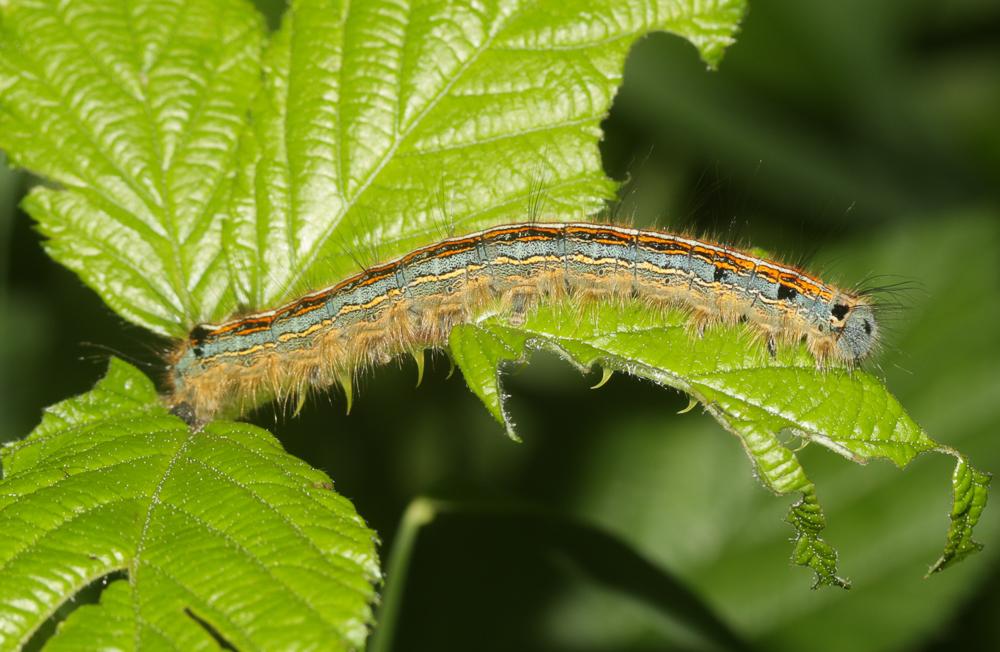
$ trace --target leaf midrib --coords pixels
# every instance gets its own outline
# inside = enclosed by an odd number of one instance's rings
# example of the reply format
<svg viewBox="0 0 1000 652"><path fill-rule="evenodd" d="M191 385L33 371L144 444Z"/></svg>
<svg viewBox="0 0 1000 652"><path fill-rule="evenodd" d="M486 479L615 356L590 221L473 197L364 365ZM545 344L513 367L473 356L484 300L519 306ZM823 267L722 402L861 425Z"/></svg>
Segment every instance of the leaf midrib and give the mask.
<svg viewBox="0 0 1000 652"><path fill-rule="evenodd" d="M141 609L138 598L137 581L138 571L142 563L141 559L155 507L159 504L159 496L175 465L197 435L191 428L187 428L187 435L170 458L159 481L150 496L143 525L136 543L133 555L128 566L128 576L130 587L130 594L133 610L133 615L137 623L142 621ZM135 651L141 649L141 628L137 627L134 630L134 637L133 642Z"/></svg>

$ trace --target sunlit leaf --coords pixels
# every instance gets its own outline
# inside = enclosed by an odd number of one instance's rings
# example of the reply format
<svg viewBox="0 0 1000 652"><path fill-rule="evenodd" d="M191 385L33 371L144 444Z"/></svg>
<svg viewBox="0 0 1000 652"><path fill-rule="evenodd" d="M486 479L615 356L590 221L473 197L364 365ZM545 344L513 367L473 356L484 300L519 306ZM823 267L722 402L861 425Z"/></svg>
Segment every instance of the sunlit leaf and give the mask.
<svg viewBox="0 0 1000 652"><path fill-rule="evenodd" d="M953 481L954 503L945 551L932 570L940 570L979 548L970 536L985 504L989 476L972 468L961 455L934 442L908 415L880 381L861 369L819 368L804 346L782 350L772 358L759 338L743 327L714 328L695 338L684 313L677 311L665 314L644 306L595 306L582 316L578 308L564 305L540 310L518 328L493 318L458 331L452 353L472 389L510 434L514 430L502 405L503 393L496 375L501 364L522 359L526 346L555 350L584 370L598 365L650 379L688 393L743 444L762 483L777 494L797 492L802 498L792 506L787 519L796 531L793 560L816 571L817 584L849 585L837 575L836 551L819 536L826 523L815 492L790 444L780 436L816 443L859 463L881 458L905 467L917 454L934 450L956 456L958 461Z"/></svg>
<svg viewBox="0 0 1000 652"><path fill-rule="evenodd" d="M387 258L454 231L543 215L563 219L591 214L613 194L614 185L603 173L598 147L600 125L620 82L626 54L635 41L650 31L665 30L689 39L712 66L732 40L745 6L741 0L702 3L691 0L646 0L555 3L414 1L347 3L313 0L294 3L264 58L265 88L253 109L253 132L243 141L238 186L227 237L238 298L248 306L267 306L306 288L325 285L356 271L359 265Z"/></svg>
<svg viewBox="0 0 1000 652"><path fill-rule="evenodd" d="M154 0L132 3L110 3L99 0L66 2L31 0L3 3L0 13L0 145L15 163L55 182L61 188L37 187L24 204L47 238L46 247L54 258L79 274L110 306L131 321L162 334L179 335L218 306L232 304L221 240L221 221L234 171L236 143L258 82L263 25L255 10L242 0Z"/></svg>
<svg viewBox="0 0 1000 652"><path fill-rule="evenodd" d="M20 649L55 610L97 579L110 580L98 604L75 609L50 641L55 649L93 649L101 643L124 649L218 649L218 638L238 649L274 649L286 646L291 632L300 645L326 649L360 649L366 637L378 568L374 537L348 501L334 492L329 477L286 454L271 434L247 424L216 422L197 432L162 408L150 380L129 365L113 359L108 374L92 391L49 408L41 424L28 438L3 448L0 505L0 650Z"/></svg>

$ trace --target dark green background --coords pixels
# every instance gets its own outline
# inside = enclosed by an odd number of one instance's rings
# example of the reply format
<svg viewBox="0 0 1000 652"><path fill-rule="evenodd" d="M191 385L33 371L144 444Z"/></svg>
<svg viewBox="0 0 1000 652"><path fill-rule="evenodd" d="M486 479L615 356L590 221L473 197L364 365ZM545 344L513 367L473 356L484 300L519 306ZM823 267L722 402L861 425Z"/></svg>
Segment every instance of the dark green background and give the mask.
<svg viewBox="0 0 1000 652"><path fill-rule="evenodd" d="M930 455L903 473L882 462L860 467L812 446L800 454L829 514L828 540L841 551L842 572L855 581L853 591L810 591L810 574L789 564L791 529L781 521L790 501L773 497L757 484L738 442L698 411L677 417L686 399L647 383L616 376L602 389L551 356L537 355L529 366L508 373L506 385L523 444L509 442L441 355L434 358L419 390L412 361L363 377L349 418L340 395L313 402L297 420L262 412L256 419L278 435L290 451L326 471L382 537L386 559L405 507L416 496L432 496L465 505L422 531L409 568L389 569L408 578L401 619L394 623L398 650L698 650L708 645L663 608L598 580L515 518L493 514L495 509L538 509L603 527L692 589L746 640L764 650L946 650L961 644L1000 650L1000 510L990 505L978 532L986 552L937 577L921 579L945 540L951 460ZM609 174L628 181L618 211L624 220L689 229L767 248L848 285L877 273L912 286L907 292L884 295L885 346L872 366L932 437L963 450L984 470L1000 471L1000 22L1000 5L986 0L797 3L757 0L718 73L707 73L690 45L662 34L645 39L633 52L601 146ZM29 180L0 170L0 441L19 438L33 428L44 406L89 388L104 371L109 348L151 364L154 377L162 373L159 356L166 344L116 317L70 273L45 258L29 220L15 208Z"/></svg>

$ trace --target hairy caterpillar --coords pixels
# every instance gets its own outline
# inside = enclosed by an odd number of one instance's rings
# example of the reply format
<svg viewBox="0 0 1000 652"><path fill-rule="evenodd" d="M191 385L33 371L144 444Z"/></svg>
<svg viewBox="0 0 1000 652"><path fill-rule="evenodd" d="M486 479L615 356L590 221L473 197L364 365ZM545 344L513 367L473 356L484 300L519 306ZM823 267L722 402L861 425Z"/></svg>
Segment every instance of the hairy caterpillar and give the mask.
<svg viewBox="0 0 1000 652"><path fill-rule="evenodd" d="M500 226L426 246L272 310L257 313L216 325L200 325L169 355L170 404L192 422L202 423L222 412L243 412L263 398L280 398L339 383L349 386L354 371L367 364L384 362L401 353L444 345L452 327L486 314L503 313L516 323L539 301L571 299L584 301L637 299L652 305L687 308L696 331L715 323L747 322L766 338L772 353L777 342L805 342L819 364L832 359L852 367L870 353L878 340L878 326L866 296L838 289L798 270L721 245L662 232L588 223L530 223Z"/></svg>

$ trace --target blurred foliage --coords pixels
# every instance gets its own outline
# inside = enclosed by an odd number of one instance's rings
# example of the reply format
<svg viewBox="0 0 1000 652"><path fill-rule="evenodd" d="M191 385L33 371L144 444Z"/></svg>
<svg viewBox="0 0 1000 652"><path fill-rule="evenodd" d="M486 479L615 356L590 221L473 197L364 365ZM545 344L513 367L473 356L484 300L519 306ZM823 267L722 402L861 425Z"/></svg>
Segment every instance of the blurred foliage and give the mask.
<svg viewBox="0 0 1000 652"><path fill-rule="evenodd" d="M720 71L708 74L690 46L671 36L650 36L633 51L606 130L603 152L607 172L631 180L619 212L636 223L681 226L763 246L848 283L876 274L898 275L920 289L885 296L891 307L886 345L875 369L921 425L989 470L1000 470L999 346L994 331L1000 317L1000 122L1000 8L986 0L793 3L756 0ZM754 482L739 444L709 419L672 414L686 404L641 381L616 377L595 393L586 388L597 382L542 354L505 384L524 445L513 446L457 378L446 380L447 360L433 359L420 390L413 390L415 368L383 369L362 381L351 416L319 400L279 427L286 448L328 473L390 549L407 503L420 494L479 504L521 503L598 523L690 586L740 635L763 649L946 650L961 645L1000 648L1000 514L988 508L979 530L986 551L943 575L920 579L940 547L949 496L941 490L951 467L945 458L919 460L904 473L881 463L864 470L814 447L800 453L820 491L830 524L826 538L841 550L843 570L855 580L854 590L810 592L805 572L787 565L788 530L781 517L787 507ZM706 649L712 644L640 602L591 580L513 531L483 537L475 520L454 517L429 524L413 550L395 649L475 649L620 650ZM4 440L22 436L37 422L41 407L87 389L104 373L107 346L155 365L162 343L123 323L71 274L44 257L28 220L13 209L24 183L5 171L0 182L0 374L0 431ZM281 418L262 411L258 420L268 427Z"/></svg>

